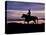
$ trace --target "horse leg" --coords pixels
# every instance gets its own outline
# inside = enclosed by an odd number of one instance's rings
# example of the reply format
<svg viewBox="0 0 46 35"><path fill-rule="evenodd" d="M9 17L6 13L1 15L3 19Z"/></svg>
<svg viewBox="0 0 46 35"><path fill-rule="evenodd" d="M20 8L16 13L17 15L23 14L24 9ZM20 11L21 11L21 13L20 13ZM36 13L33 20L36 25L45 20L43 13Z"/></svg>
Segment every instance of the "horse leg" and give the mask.
<svg viewBox="0 0 46 35"><path fill-rule="evenodd" d="M27 24L29 24L29 21L27 21Z"/></svg>
<svg viewBox="0 0 46 35"><path fill-rule="evenodd" d="M38 19L36 19L36 24L38 24Z"/></svg>
<svg viewBox="0 0 46 35"><path fill-rule="evenodd" d="M35 25L36 23L35 19L34 21L33 19L34 23Z"/></svg>
<svg viewBox="0 0 46 35"><path fill-rule="evenodd" d="M38 23L38 18L37 20L37 25Z"/></svg>
<svg viewBox="0 0 46 35"><path fill-rule="evenodd" d="M38 20L37 19L34 21L36 25L37 23L38 25Z"/></svg>
<svg viewBox="0 0 46 35"><path fill-rule="evenodd" d="M37 24L37 20L35 20L35 24Z"/></svg>
<svg viewBox="0 0 46 35"><path fill-rule="evenodd" d="M25 21L24 19L24 23L25 25Z"/></svg>

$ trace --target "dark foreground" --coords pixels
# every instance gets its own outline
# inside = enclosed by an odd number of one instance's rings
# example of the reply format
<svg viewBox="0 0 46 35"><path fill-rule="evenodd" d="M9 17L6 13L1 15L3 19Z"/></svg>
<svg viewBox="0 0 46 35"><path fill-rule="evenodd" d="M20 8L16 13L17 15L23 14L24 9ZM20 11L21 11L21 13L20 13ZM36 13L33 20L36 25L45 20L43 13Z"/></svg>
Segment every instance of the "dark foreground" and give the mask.
<svg viewBox="0 0 46 35"><path fill-rule="evenodd" d="M6 27L5 33L7 34L11 34L22 33L28 33L39 32L44 32L45 31L44 26L45 26L44 23L40 24L24 24L12 23L8 23Z"/></svg>

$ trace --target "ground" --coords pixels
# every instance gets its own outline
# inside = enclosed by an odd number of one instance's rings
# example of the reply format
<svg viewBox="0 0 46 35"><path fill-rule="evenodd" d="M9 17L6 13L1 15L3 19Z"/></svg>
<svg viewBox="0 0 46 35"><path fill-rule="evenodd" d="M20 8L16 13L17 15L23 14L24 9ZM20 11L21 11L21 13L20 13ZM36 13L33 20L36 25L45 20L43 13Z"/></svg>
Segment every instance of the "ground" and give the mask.
<svg viewBox="0 0 46 35"><path fill-rule="evenodd" d="M10 34L21 33L28 33L31 32L29 33L34 32L44 32L44 23L40 24L26 24L18 23L20 24L16 23L8 23L6 27L6 31L5 32L6 34Z"/></svg>

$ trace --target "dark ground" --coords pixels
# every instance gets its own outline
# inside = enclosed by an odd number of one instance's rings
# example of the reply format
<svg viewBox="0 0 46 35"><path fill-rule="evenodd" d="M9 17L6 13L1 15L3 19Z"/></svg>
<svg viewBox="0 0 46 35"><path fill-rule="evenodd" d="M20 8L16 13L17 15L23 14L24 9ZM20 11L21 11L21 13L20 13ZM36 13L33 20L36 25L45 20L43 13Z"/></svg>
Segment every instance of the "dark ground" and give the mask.
<svg viewBox="0 0 46 35"><path fill-rule="evenodd" d="M6 27L5 32L6 34L10 34L21 33L28 33L39 32L45 32L45 28L44 30L45 26L44 28L45 24L44 26L45 23L39 24L24 24L12 23L8 23Z"/></svg>

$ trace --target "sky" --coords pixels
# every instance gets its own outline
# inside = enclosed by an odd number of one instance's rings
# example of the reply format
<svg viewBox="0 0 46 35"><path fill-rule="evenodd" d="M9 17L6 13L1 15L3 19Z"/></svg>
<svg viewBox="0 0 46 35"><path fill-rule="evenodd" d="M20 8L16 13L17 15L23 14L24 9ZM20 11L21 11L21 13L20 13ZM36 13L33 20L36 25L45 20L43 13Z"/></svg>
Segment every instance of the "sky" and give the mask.
<svg viewBox="0 0 46 35"><path fill-rule="evenodd" d="M40 17L44 17L44 12L45 14L44 10L45 6L44 8L45 4L44 3L40 3L30 2L23 2L11 1L7 1L7 18L10 18L8 19L13 18L11 19L15 18L14 19L19 17L23 15L21 14L25 14L29 11L27 10L30 9L32 15L36 16ZM36 14L37 14L38 15L36 15Z"/></svg>
<svg viewBox="0 0 46 35"><path fill-rule="evenodd" d="M30 2L19 2L11 1L7 1L7 9L10 10L26 10L30 9L35 10L44 10L44 3L40 3Z"/></svg>

